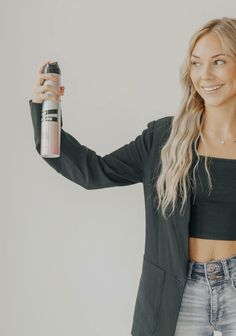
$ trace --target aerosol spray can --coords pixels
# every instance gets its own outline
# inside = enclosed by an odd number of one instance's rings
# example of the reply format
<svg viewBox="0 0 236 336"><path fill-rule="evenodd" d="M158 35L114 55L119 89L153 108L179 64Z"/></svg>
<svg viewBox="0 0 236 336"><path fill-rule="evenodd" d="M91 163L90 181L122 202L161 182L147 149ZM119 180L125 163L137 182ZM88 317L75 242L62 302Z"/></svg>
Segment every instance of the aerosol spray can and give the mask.
<svg viewBox="0 0 236 336"><path fill-rule="evenodd" d="M61 136L61 121L62 115L61 106L60 102L54 101L50 97L51 92L48 92L50 98L43 101L42 109L41 126L41 141L40 156L48 158L55 158L60 156ZM48 64L45 66L44 73L52 73L60 78L58 81L49 80L45 80L44 84L52 85L59 89L61 82L61 72L57 62L53 62Z"/></svg>

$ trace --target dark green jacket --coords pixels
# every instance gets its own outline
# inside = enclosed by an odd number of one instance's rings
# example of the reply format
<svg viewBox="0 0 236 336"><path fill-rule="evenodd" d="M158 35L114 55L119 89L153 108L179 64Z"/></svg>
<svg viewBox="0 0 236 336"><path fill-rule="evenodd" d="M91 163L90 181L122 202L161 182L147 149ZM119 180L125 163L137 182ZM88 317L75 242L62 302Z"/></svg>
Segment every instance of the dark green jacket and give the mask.
<svg viewBox="0 0 236 336"><path fill-rule="evenodd" d="M51 167L68 179L89 190L101 188L130 185L137 183L143 183L145 203L146 226L145 247L143 258L142 269L135 306L131 334L135 336L174 336L180 307L187 276L188 258L188 231L190 198L188 198L185 209L184 216L180 216L180 201L173 215L165 220L154 207L154 190L153 186L160 170L160 151L163 145L167 141L171 128L171 122L174 116L166 116L148 123L146 129L132 141L109 154L102 157L96 154L96 152L81 144L71 135L61 128L61 156L57 158L43 158ZM30 102L31 114L34 130L34 138L37 152L40 153L40 141L42 104Z"/></svg>

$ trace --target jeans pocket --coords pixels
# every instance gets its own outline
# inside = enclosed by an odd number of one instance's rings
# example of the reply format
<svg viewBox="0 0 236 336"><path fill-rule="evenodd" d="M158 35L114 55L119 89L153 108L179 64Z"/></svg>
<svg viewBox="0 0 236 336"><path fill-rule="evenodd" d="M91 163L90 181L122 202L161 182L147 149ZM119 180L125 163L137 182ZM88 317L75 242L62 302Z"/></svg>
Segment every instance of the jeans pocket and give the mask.
<svg viewBox="0 0 236 336"><path fill-rule="evenodd" d="M236 278L231 278L231 284L234 290L236 291Z"/></svg>

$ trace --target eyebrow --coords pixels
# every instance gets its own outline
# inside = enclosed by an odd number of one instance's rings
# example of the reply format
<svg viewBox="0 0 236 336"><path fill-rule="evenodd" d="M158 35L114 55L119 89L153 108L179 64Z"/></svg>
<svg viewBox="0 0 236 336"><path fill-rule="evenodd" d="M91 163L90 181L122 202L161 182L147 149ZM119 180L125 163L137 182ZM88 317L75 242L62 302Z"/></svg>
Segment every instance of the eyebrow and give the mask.
<svg viewBox="0 0 236 336"><path fill-rule="evenodd" d="M217 54L211 57L211 58L215 58L219 56L223 56L221 55L225 56L229 56L228 55L223 53L218 53L220 54ZM191 56L195 57L196 58L200 58L200 57L192 54Z"/></svg>

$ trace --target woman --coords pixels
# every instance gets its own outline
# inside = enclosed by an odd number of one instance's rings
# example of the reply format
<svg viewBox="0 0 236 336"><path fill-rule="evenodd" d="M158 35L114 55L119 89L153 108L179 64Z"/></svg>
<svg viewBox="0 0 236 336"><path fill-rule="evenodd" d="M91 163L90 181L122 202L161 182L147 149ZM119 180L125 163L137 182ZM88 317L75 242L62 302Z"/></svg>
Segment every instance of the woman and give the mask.
<svg viewBox="0 0 236 336"><path fill-rule="evenodd" d="M235 205L236 183L236 19L224 18L211 20L199 29L191 38L186 59L181 69L181 81L184 91L182 105L176 116L168 116L149 122L147 128L134 140L115 151L103 157L80 143L68 133L61 129L61 156L55 159L43 158L48 164L65 177L87 189L93 189L128 185L142 182L144 187L146 219L146 237L142 271L137 296L131 333L135 336L178 336L182 335L201 336L213 335L215 330L221 331L224 336L236 335L236 209ZM42 64L30 103L36 148L40 154L40 117L43 103L49 90L53 95L51 99L58 100L65 90L58 91L53 87L42 85L45 79L51 78L50 74L42 74L46 64Z"/></svg>

